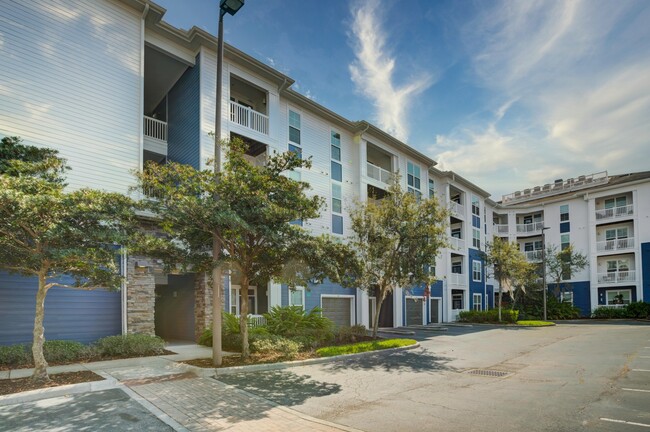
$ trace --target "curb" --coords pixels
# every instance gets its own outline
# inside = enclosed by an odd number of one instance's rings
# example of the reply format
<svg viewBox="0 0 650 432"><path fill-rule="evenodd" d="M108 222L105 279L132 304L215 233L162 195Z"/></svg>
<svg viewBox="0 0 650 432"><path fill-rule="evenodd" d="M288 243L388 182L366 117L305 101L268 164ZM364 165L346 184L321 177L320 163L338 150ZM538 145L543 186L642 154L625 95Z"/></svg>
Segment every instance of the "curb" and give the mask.
<svg viewBox="0 0 650 432"><path fill-rule="evenodd" d="M118 387L118 381L109 375L95 372L104 378L103 380L74 384L65 385L41 389L32 390L23 392L0 396L0 406L4 406L30 402L56 397L74 394L107 390Z"/></svg>
<svg viewBox="0 0 650 432"><path fill-rule="evenodd" d="M281 370L294 367L326 363L342 359L355 358L381 353L401 351L414 349L420 347L420 343L415 344L402 347L398 347L352 354L344 354L335 356L319 358L264 364L255 365L237 366L221 368L202 368L195 366L187 365L197 376L204 377L215 377L240 373L257 372L264 371Z"/></svg>

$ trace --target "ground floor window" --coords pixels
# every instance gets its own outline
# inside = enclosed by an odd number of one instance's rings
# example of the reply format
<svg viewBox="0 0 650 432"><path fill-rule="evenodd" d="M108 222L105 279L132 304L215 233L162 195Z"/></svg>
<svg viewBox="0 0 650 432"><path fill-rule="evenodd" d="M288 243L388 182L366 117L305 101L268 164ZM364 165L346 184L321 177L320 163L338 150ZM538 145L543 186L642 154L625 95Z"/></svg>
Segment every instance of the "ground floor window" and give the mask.
<svg viewBox="0 0 650 432"><path fill-rule="evenodd" d="M232 286L230 293L230 305L229 309L231 314L238 315L240 314L241 301L240 294L240 287ZM257 314L257 287L249 287L248 292L248 314Z"/></svg>
<svg viewBox="0 0 650 432"><path fill-rule="evenodd" d="M452 309L456 310L461 309L463 309L463 291L457 290L452 290Z"/></svg>
<svg viewBox="0 0 650 432"><path fill-rule="evenodd" d="M304 288L300 287L296 287L289 290L289 304L292 306L300 306L304 309L305 308L304 293Z"/></svg>
<svg viewBox="0 0 650 432"><path fill-rule="evenodd" d="M565 292L561 292L560 295L560 301L563 302L568 303L572 305L574 300L573 293L572 291L569 291Z"/></svg>
<svg viewBox="0 0 650 432"><path fill-rule="evenodd" d="M625 305L631 303L631 290L611 290L606 292L607 298L607 305Z"/></svg>
<svg viewBox="0 0 650 432"><path fill-rule="evenodd" d="M473 294L473 307L472 305L473 310L477 311L481 311L482 309L482 295L480 294Z"/></svg>

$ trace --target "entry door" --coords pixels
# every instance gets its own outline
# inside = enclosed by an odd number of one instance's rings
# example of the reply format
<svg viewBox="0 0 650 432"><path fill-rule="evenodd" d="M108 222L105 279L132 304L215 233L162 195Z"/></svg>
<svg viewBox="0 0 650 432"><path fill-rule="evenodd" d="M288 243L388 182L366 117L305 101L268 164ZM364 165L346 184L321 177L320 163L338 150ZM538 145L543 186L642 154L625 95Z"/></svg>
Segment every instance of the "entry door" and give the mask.
<svg viewBox="0 0 650 432"><path fill-rule="evenodd" d="M419 298L406 298L406 325L423 325L423 315L424 303L423 299Z"/></svg>
<svg viewBox="0 0 650 432"><path fill-rule="evenodd" d="M430 299L430 322L433 323L438 323L440 322L439 311L439 299Z"/></svg>

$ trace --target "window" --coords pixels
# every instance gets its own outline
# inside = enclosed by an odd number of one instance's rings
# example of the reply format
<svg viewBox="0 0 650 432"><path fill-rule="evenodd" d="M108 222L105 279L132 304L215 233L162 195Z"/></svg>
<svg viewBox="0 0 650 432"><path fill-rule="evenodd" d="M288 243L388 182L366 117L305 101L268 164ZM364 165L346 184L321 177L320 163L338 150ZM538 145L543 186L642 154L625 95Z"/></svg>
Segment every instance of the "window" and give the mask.
<svg viewBox="0 0 650 432"><path fill-rule="evenodd" d="M482 295L480 294L473 294L473 310L476 311L481 311L482 309L482 303L481 305L482 299Z"/></svg>
<svg viewBox="0 0 650 432"><path fill-rule="evenodd" d="M331 164L331 176L332 180L338 181L341 182L342 180L342 166L339 162L332 161Z"/></svg>
<svg viewBox="0 0 650 432"><path fill-rule="evenodd" d="M239 315L240 311L241 302L240 293L240 287L232 287L230 293L230 313L235 315ZM256 287L250 287L248 290L248 310L249 314L257 314Z"/></svg>
<svg viewBox="0 0 650 432"><path fill-rule="evenodd" d="M420 196L419 194L421 186L421 182L420 167L416 165L409 161L407 164L407 177L408 191Z"/></svg>
<svg viewBox="0 0 650 432"><path fill-rule="evenodd" d="M299 145L301 144L301 115L291 110L289 110L289 141Z"/></svg>
<svg viewBox="0 0 650 432"><path fill-rule="evenodd" d="M569 219L569 205L561 205L560 208L560 221L563 222L568 221Z"/></svg>
<svg viewBox="0 0 650 432"><path fill-rule="evenodd" d="M289 306L301 306L304 310L305 304L305 293L304 288L300 287L296 287L289 290Z"/></svg>
<svg viewBox="0 0 650 432"><path fill-rule="evenodd" d="M627 239L628 237L628 228L626 227L621 227L623 228L610 229L606 230L606 239L607 241L619 239Z"/></svg>
<svg viewBox="0 0 650 432"><path fill-rule="evenodd" d="M566 233L570 231L570 222L561 222L560 225L560 233Z"/></svg>
<svg viewBox="0 0 650 432"><path fill-rule="evenodd" d="M481 242L480 237L481 237L479 229L473 228L473 247L477 249L480 249L481 245Z"/></svg>
<svg viewBox="0 0 650 432"><path fill-rule="evenodd" d="M435 186L434 181L433 179L429 179L428 184L428 190L429 198L430 198L434 197L435 191Z"/></svg>
<svg viewBox="0 0 650 432"><path fill-rule="evenodd" d="M462 274L462 262L460 261L456 261L451 263L451 272L455 274Z"/></svg>
<svg viewBox="0 0 650 432"><path fill-rule="evenodd" d="M621 305L630 304L631 300L631 290L611 290L607 292L607 305Z"/></svg>
<svg viewBox="0 0 650 432"><path fill-rule="evenodd" d="M331 157L332 159L337 161L341 161L341 141L340 134L333 131L331 131Z"/></svg>
<svg viewBox="0 0 650 432"><path fill-rule="evenodd" d="M343 218L342 216L333 214L332 217L332 232L335 234L343 234Z"/></svg>
<svg viewBox="0 0 650 432"><path fill-rule="evenodd" d="M561 292L560 295L560 301L566 303L573 305L574 298L573 296L573 292L571 291L567 291L565 292Z"/></svg>
<svg viewBox="0 0 650 432"><path fill-rule="evenodd" d="M473 260L472 263L472 278L474 282L481 282L482 280L482 265L480 261Z"/></svg>
<svg viewBox="0 0 650 432"><path fill-rule="evenodd" d="M288 172L288 177L293 180L296 181L301 181L301 174L300 172L295 170L292 170Z"/></svg>
<svg viewBox="0 0 650 432"><path fill-rule="evenodd" d="M561 249L563 250L569 247L570 245L570 235L568 234L562 234L561 237Z"/></svg>
<svg viewBox="0 0 650 432"><path fill-rule="evenodd" d="M622 196L620 197L613 198L607 199L605 201L605 209L607 209L617 207L622 207L627 205L627 201L626 196Z"/></svg>
<svg viewBox="0 0 650 432"><path fill-rule="evenodd" d="M342 199L341 184L332 183L332 212L337 213L342 213Z"/></svg>
<svg viewBox="0 0 650 432"><path fill-rule="evenodd" d="M480 216L480 209L479 202L479 198L473 195L472 196L472 214L478 216Z"/></svg>
<svg viewBox="0 0 650 432"><path fill-rule="evenodd" d="M459 239L463 238L461 236L461 228L459 227L455 228L452 228L451 231L451 237L457 238Z"/></svg>
<svg viewBox="0 0 650 432"><path fill-rule="evenodd" d="M542 250L542 241L540 240L541 241L528 242L524 243L524 251L529 252Z"/></svg>
<svg viewBox="0 0 650 432"><path fill-rule="evenodd" d="M463 292L458 290L452 290L452 309L456 310L461 309L463 309Z"/></svg>
<svg viewBox="0 0 650 432"><path fill-rule="evenodd" d="M299 147L292 144L289 144L288 147L289 151L295 153L301 158L302 158L302 149Z"/></svg>

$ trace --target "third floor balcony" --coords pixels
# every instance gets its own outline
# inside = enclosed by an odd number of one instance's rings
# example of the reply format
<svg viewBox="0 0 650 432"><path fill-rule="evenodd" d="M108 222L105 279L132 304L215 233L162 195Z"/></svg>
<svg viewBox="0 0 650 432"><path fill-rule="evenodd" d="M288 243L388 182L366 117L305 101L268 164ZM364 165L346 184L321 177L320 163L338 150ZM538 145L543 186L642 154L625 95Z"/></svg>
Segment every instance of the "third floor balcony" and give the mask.
<svg viewBox="0 0 650 432"><path fill-rule="evenodd" d="M542 233L542 229L544 226L544 221L536 221L538 222L525 223L516 225L517 235L538 235Z"/></svg>
<svg viewBox="0 0 650 432"><path fill-rule="evenodd" d="M230 120L235 123L243 127L265 135L269 135L269 117L247 106L241 104L234 101L230 101Z"/></svg>

